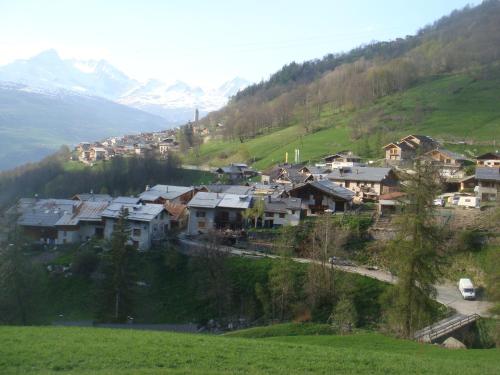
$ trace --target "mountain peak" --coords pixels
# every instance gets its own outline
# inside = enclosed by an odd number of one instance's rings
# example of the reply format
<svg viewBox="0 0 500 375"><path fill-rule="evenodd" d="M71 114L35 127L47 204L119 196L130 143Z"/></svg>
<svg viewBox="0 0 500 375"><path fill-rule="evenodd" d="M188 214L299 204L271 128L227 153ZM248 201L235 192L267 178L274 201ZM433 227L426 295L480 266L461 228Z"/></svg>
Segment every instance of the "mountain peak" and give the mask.
<svg viewBox="0 0 500 375"><path fill-rule="evenodd" d="M30 60L36 60L40 61L41 60L48 61L61 60L61 59L58 53L55 49L49 49L43 51L29 59Z"/></svg>

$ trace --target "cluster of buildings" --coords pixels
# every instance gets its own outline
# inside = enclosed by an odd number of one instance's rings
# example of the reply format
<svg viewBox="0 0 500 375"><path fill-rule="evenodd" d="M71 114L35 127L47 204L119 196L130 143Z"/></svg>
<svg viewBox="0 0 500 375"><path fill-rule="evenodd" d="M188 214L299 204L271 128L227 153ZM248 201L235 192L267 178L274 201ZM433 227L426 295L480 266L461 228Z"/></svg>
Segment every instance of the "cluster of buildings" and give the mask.
<svg viewBox="0 0 500 375"><path fill-rule="evenodd" d="M74 159L87 164L91 164L103 160L108 160L116 156L139 156L143 157L147 156L154 157L161 159L166 157L169 152L174 152L179 150L179 143L176 139L176 130L167 130L162 132L144 133L133 135L126 135L122 137L111 137L101 141L92 143L86 142L82 142L75 147L74 154Z"/></svg>
<svg viewBox="0 0 500 375"><path fill-rule="evenodd" d="M214 231L239 231L246 228L251 220L256 227L273 228L288 225L298 225L304 218L323 214L349 211L353 205L368 202L377 202L390 210L395 201L402 196L400 178L397 172L402 166L373 167L364 163L361 158L348 151L326 156L321 163L313 165L285 163L261 172L255 171L245 164L232 164L214 171L218 177L226 176L228 183L198 186L180 186L166 185L146 186L142 193L133 197L112 197L106 194L79 194L69 199L21 199L10 211L17 215L17 223L27 234L40 243L53 244L77 243L93 238L110 239L120 214L126 210L130 231L130 242L140 250L147 250L156 243L165 240L172 231L183 231L190 235L210 234ZM387 160L395 162L411 157L435 164L439 169L443 178L456 184L456 189L482 200L498 200L500 188L500 154L488 153L475 158L475 175L461 177L467 164L474 165L473 161L439 147L437 143L427 136L411 135L397 142L385 146ZM249 182L249 178L260 176L260 182ZM258 206L259 214L254 214Z"/></svg>

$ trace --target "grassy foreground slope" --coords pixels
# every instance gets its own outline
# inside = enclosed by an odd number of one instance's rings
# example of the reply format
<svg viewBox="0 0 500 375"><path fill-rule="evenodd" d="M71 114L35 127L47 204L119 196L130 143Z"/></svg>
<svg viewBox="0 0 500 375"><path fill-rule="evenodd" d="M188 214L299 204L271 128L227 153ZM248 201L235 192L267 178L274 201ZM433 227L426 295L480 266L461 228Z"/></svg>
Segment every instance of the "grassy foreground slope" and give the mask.
<svg viewBox="0 0 500 375"><path fill-rule="evenodd" d="M290 126L241 143L237 140L231 141L213 140L201 146L198 159L189 161L203 164L220 165L232 161L255 160L254 168L264 168L284 160L285 151L289 153L290 161L294 154L294 149L300 148L302 161L319 160L322 156L345 149L350 149L361 154L366 153L367 144L374 158L383 156L380 146L410 133L425 134L449 143L444 146L461 152L476 153L492 149L494 140L500 143L500 106L498 102L500 95L500 68L496 67L488 70L480 70L474 73L463 73L437 76L421 82L408 90L381 98L369 106L353 111L346 110L334 112L325 104L319 118L314 121L315 132L306 133L300 125L300 114L291 121ZM352 133L356 123L368 129L356 140ZM476 144L461 146L452 144L463 139Z"/></svg>
<svg viewBox="0 0 500 375"><path fill-rule="evenodd" d="M230 337L87 328L23 327L0 327L0 374L22 373L123 374L193 373L201 374L242 373L302 374L307 373L340 374L409 374L413 373L446 374L497 374L500 369L500 351L493 350L448 351L437 347L392 339L376 334L358 334L351 336L309 336L277 337L266 339L249 339Z"/></svg>

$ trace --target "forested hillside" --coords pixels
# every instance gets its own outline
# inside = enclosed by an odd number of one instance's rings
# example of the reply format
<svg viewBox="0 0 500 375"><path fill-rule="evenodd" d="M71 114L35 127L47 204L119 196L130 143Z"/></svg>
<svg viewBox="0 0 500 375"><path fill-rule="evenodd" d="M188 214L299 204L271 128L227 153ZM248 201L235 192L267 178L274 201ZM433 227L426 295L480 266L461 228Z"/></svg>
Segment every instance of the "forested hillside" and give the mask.
<svg viewBox="0 0 500 375"><path fill-rule="evenodd" d="M456 11L419 31L416 35L392 41L371 43L345 54L329 55L320 60L288 64L265 81L251 86L237 94L226 107L206 117L202 122L216 134L217 141L206 144L198 151L198 162L230 160L234 159L258 162L258 166L268 166L273 158L254 145L260 142L266 151L279 153L278 159L298 146L303 149L304 158L315 158L321 156L319 151L332 152L344 147L357 148L368 157L379 156L377 151L384 142L407 132L424 132L451 143L464 140L476 144L469 150L492 147L500 126L500 111L497 99L500 93L500 1L489 0L476 7Z"/></svg>

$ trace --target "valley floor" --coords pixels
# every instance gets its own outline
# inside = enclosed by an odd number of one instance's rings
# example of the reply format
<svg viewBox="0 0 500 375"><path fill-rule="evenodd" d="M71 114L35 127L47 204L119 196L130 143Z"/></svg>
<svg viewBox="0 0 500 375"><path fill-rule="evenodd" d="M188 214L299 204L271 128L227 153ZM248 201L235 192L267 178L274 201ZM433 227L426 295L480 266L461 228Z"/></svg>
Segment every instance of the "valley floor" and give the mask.
<svg viewBox="0 0 500 375"><path fill-rule="evenodd" d="M212 374L235 373L247 374L253 373L292 374L314 373L324 374L454 374L497 374L500 370L500 351L496 349L486 350L448 350L433 346L389 338L378 334L362 333L345 336L322 335L316 336L285 336L262 339L139 331L87 328L33 327L0 327L0 374L56 373L87 374L152 374L167 373Z"/></svg>

